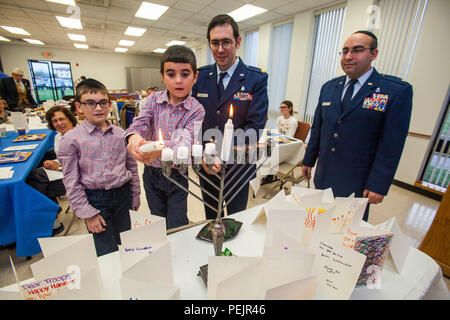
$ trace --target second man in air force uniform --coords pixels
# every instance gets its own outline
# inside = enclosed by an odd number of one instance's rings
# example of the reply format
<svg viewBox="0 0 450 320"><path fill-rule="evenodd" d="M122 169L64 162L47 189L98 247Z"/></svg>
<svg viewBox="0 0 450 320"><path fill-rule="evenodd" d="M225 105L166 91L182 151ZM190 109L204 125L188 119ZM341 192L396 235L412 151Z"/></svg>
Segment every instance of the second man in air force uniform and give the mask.
<svg viewBox="0 0 450 320"><path fill-rule="evenodd" d="M368 197L368 204L376 204L381 202L388 191L394 177L408 132L412 107L412 86L396 77L379 74L370 64L378 55L376 36L367 31L357 31L345 41L342 53L341 66L346 75L331 80L324 84L321 91L302 168L303 174L308 180L311 176L311 168L317 163L314 179L315 187L319 189L332 188L335 196L346 197L353 193L358 197ZM363 219L368 220L368 206Z"/></svg>

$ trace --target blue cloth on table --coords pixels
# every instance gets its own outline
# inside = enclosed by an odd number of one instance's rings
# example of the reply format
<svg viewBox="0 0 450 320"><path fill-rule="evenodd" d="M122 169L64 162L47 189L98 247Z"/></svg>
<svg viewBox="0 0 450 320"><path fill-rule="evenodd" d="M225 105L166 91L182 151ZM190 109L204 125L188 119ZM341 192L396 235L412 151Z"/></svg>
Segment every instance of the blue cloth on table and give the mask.
<svg viewBox="0 0 450 320"><path fill-rule="evenodd" d="M0 164L0 167L5 167L12 166L14 171L13 177L9 179L4 179L0 180L0 245L16 242L16 254L19 256L31 256L42 251L36 238L47 237L52 236L52 228L58 209L58 205L42 194L30 186L26 184L25 180L32 169L38 166L46 152L53 147L55 131L44 129L30 130L29 134L39 134L46 133L47 135L44 140L21 142L14 143L13 140L19 135L15 132L7 132L7 137L2 137L0 147L1 153L8 153L2 150L10 146L18 146L28 144L39 144L35 149L22 151L32 151L32 155L25 161L17 163Z"/></svg>

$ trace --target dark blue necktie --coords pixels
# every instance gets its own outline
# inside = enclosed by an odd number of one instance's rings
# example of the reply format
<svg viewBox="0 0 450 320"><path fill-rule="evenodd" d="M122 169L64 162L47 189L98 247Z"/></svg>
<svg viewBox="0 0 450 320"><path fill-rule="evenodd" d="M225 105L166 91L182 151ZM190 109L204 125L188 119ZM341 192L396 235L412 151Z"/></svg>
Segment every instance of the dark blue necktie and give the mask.
<svg viewBox="0 0 450 320"><path fill-rule="evenodd" d="M227 74L227 72L222 72L219 74L218 91L218 98L220 102L221 97L225 94L225 89L223 83L223 79Z"/></svg>
<svg viewBox="0 0 450 320"><path fill-rule="evenodd" d="M342 101L341 104L341 110L343 113L345 109L349 106L352 99L354 89L354 85L359 81L356 79L351 79L349 83L349 85L346 91Z"/></svg>

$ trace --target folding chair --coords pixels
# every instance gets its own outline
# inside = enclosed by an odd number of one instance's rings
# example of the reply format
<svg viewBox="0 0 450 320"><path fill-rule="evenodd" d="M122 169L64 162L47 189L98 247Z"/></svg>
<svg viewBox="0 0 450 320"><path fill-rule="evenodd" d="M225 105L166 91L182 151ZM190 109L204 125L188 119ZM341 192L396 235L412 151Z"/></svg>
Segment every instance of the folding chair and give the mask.
<svg viewBox="0 0 450 320"><path fill-rule="evenodd" d="M304 180L301 170L302 163L303 159L300 159L296 164L284 163L280 164L278 171L276 175L279 179L279 185L275 185L270 191L264 195L264 198L270 194L274 189L278 188L282 190L284 185L288 182L290 182L294 185L299 183ZM305 141L311 127L309 123L298 121L297 129L295 133L294 138L298 139L304 142ZM300 168L300 171L295 169ZM305 145L302 147L306 147Z"/></svg>

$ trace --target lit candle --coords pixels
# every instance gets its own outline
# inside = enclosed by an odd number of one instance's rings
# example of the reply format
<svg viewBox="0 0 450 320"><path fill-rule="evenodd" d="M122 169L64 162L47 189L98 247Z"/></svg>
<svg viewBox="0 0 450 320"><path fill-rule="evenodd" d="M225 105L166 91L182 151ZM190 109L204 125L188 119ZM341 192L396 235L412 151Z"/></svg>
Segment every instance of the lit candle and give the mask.
<svg viewBox="0 0 450 320"><path fill-rule="evenodd" d="M229 112L230 117L225 125L223 138L222 142L221 157L222 161L227 162L231 161L230 160L231 150L233 141L233 137L234 129L233 123L231 118L233 117L233 107L234 106L230 105L230 114Z"/></svg>
<svg viewBox="0 0 450 320"><path fill-rule="evenodd" d="M162 151L161 160L164 161L169 162L173 161L173 150L169 148L164 148Z"/></svg>
<svg viewBox="0 0 450 320"><path fill-rule="evenodd" d="M187 146L181 146L179 147L178 148L177 155L177 159L182 160L188 160L189 150Z"/></svg>
<svg viewBox="0 0 450 320"><path fill-rule="evenodd" d="M161 129L159 129L159 139L158 141L154 141L140 146L140 151L145 152L150 152L159 150L163 150L165 146L163 141Z"/></svg>

